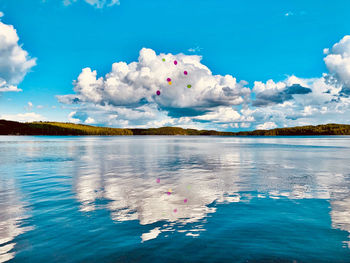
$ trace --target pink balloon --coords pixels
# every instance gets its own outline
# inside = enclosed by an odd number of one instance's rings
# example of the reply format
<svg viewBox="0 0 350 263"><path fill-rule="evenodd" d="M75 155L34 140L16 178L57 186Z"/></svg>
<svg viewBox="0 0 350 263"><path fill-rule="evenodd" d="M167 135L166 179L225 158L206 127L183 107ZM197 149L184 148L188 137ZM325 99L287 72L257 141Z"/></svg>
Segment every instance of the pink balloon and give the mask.
<svg viewBox="0 0 350 263"><path fill-rule="evenodd" d="M174 211L175 214L177 211L177 209L172 210Z"/></svg>
<svg viewBox="0 0 350 263"><path fill-rule="evenodd" d="M188 200L186 199L184 199L184 203L187 203Z"/></svg>
<svg viewBox="0 0 350 263"><path fill-rule="evenodd" d="M167 81L170 82L171 80L171 78L167 78Z"/></svg>
<svg viewBox="0 0 350 263"><path fill-rule="evenodd" d="M160 91L158 89L156 93L159 97L160 94Z"/></svg>
<svg viewBox="0 0 350 263"><path fill-rule="evenodd" d="M186 71L184 71L184 75L187 75L189 73Z"/></svg>
<svg viewBox="0 0 350 263"><path fill-rule="evenodd" d="M160 183L160 179L159 178L155 181L158 183Z"/></svg>
<svg viewBox="0 0 350 263"><path fill-rule="evenodd" d="M176 66L178 62L175 60L174 63Z"/></svg>

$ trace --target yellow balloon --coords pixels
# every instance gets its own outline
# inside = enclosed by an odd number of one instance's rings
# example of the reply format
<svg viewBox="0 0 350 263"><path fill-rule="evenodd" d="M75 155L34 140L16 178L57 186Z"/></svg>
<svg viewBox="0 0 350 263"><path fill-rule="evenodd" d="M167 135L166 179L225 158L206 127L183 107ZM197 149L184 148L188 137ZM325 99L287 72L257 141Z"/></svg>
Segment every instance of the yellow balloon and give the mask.
<svg viewBox="0 0 350 263"><path fill-rule="evenodd" d="M173 83L170 81L167 83L170 85Z"/></svg>

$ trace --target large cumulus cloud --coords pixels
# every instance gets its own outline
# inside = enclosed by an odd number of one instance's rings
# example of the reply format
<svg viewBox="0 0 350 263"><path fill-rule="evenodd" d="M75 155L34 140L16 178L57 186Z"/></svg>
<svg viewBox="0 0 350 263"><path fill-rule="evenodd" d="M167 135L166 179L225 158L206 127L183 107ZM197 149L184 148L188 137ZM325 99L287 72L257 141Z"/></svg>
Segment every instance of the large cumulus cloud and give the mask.
<svg viewBox="0 0 350 263"><path fill-rule="evenodd" d="M16 87L23 79L30 69L36 64L36 60L34 58L30 58L27 51L26 52L18 42L19 38L16 31L12 25L3 24L0 20L0 92L11 91L21 91Z"/></svg>
<svg viewBox="0 0 350 263"><path fill-rule="evenodd" d="M301 78L292 75L283 80L277 81L271 79L265 82L255 81L253 87L248 88L248 83L244 81L238 81L230 75L213 75L209 68L201 63L201 57L196 55L172 54L156 54L153 50L144 48L140 52L138 61L127 64L123 62L113 63L111 72L100 78L96 71L85 67L74 83L75 94L57 96L60 102L71 105L76 120L82 122L90 122L91 118L97 122L115 126L132 127L180 126L198 128L209 128L229 130L238 128L261 129L335 122L342 123L349 123L350 105L350 51L350 36L346 36L330 49L326 49L324 60L329 71L324 73L320 76L312 78ZM168 85L167 78L171 78L173 85ZM155 95L157 90L161 92L160 96ZM189 72L186 76L183 71ZM174 60L178 62L175 66ZM192 85L191 89L186 87Z"/></svg>
<svg viewBox="0 0 350 263"><path fill-rule="evenodd" d="M201 57L196 55L172 54L157 54L151 49L143 48L140 52L138 61L128 64L124 62L113 63L111 72L102 77L98 77L96 71L89 68L84 68L74 83L75 94L58 96L59 101L66 104L92 104L96 107L114 107L118 115L128 112L138 115L146 108L166 112L168 116L176 118L181 117L202 115L223 106L230 107L246 103L250 95L250 89L244 86L248 83L243 81L239 82L230 75L223 76L219 75L213 75L209 68L201 63ZM171 86L166 80L171 78ZM160 97L155 93L160 90Z"/></svg>
<svg viewBox="0 0 350 263"><path fill-rule="evenodd" d="M326 65L329 70L329 72L335 76L334 80L342 86L342 94L350 95L350 35L348 35L343 37L340 41L333 46L331 50L326 50L327 55L324 59Z"/></svg>

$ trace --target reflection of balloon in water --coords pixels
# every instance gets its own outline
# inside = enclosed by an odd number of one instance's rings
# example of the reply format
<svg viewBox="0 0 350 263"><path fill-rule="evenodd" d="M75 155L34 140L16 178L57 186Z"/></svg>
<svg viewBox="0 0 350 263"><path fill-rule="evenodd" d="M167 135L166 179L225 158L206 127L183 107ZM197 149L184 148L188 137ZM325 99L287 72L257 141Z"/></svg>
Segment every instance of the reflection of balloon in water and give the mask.
<svg viewBox="0 0 350 263"><path fill-rule="evenodd" d="M165 58L163 58L162 61L165 62Z"/></svg>
<svg viewBox="0 0 350 263"><path fill-rule="evenodd" d="M158 89L156 93L159 97L160 94L160 91Z"/></svg>
<svg viewBox="0 0 350 263"><path fill-rule="evenodd" d="M187 88L190 88L193 87L189 84L188 86L187 84Z"/></svg>
<svg viewBox="0 0 350 263"><path fill-rule="evenodd" d="M177 65L177 61L175 59L174 64Z"/></svg>
<svg viewBox="0 0 350 263"><path fill-rule="evenodd" d="M173 83L170 81L167 83L170 85Z"/></svg>
<svg viewBox="0 0 350 263"><path fill-rule="evenodd" d="M184 71L184 75L187 75L189 73L186 71Z"/></svg>
<svg viewBox="0 0 350 263"><path fill-rule="evenodd" d="M171 78L167 78L167 81L170 82L171 80Z"/></svg>

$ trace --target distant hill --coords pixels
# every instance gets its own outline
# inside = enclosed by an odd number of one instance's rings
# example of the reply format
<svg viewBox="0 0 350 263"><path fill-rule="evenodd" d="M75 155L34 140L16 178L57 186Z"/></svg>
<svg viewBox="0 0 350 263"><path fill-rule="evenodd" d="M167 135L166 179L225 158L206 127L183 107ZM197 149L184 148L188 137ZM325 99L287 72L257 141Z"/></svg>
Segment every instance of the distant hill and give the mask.
<svg viewBox="0 0 350 263"><path fill-rule="evenodd" d="M0 135L133 135L132 131L128 129L97 127L86 125L68 123L52 122L40 122L24 123L16 122L12 121L0 120Z"/></svg>
<svg viewBox="0 0 350 263"><path fill-rule="evenodd" d="M0 135L109 135L113 136L116 135L196 135L219 136L295 136L318 135L350 135L350 125L340 124L331 124L312 126L304 126L288 128L278 128L270 130L260 130L241 132L223 132L212 130L205 130L185 129L178 127L167 127L143 129L126 129L102 127L69 123L53 122L38 122L24 123L4 120L0 120Z"/></svg>

